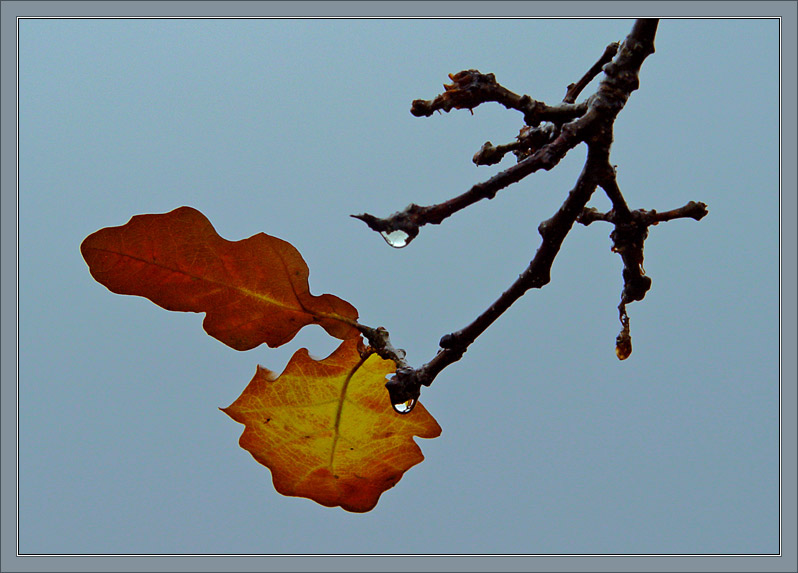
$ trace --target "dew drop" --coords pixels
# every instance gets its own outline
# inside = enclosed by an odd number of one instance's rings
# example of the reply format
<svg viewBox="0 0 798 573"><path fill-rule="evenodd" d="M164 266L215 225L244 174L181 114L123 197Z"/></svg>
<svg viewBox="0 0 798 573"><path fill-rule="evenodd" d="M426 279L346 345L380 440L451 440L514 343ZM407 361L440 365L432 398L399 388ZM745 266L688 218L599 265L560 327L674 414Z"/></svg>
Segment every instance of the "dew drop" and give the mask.
<svg viewBox="0 0 798 573"><path fill-rule="evenodd" d="M411 412L417 403L417 399L411 399L405 402L397 404L392 404L393 408L397 413L402 414L407 414Z"/></svg>
<svg viewBox="0 0 798 573"><path fill-rule="evenodd" d="M395 248L401 248L406 246L409 242L409 234L404 231L400 230L396 230L392 232L381 231L381 234L387 243L391 246Z"/></svg>

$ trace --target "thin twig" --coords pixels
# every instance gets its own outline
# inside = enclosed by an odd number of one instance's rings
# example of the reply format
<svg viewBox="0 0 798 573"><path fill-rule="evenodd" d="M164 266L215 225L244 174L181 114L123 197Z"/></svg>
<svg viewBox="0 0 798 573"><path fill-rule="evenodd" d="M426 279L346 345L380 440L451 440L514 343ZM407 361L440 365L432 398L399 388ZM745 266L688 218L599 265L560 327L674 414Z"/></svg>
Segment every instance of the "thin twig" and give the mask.
<svg viewBox="0 0 798 573"><path fill-rule="evenodd" d="M661 212L654 210L645 210L641 209L633 211L633 216L640 219L647 226L656 225L661 222L665 222L681 218L690 218L698 221L708 214L708 209L706 203L691 201L679 208L667 211ZM618 223L615 210L603 213L594 208L585 208L576 221L586 226L596 221L602 221L612 223Z"/></svg>
<svg viewBox="0 0 798 573"><path fill-rule="evenodd" d="M650 225L655 225L660 222L664 222L680 218L690 218L699 221L708 214L707 205L701 202L690 201L683 207L659 213L655 210L644 212Z"/></svg>
<svg viewBox="0 0 798 573"><path fill-rule="evenodd" d="M618 50L619 46L619 42L614 42L606 47L604 52L599 59L578 82L570 84L567 88L566 94L562 103L574 103L581 92L602 70L603 66L614 58Z"/></svg>
<svg viewBox="0 0 798 573"><path fill-rule="evenodd" d="M586 164L577 181L576 185L557 212L549 219L539 226L542 242L535 256L526 269L512 285L485 311L470 324L459 331L447 335L442 338L440 344L443 349L433 359L418 370L418 383L428 386L442 369L461 358L467 349L492 323L529 290L533 288L541 288L550 282L550 272L555 258L566 236L596 188L598 183L594 169L604 156L589 148Z"/></svg>
<svg viewBox="0 0 798 573"><path fill-rule="evenodd" d="M455 213L483 199L492 199L498 191L524 178L530 174L541 169L549 170L559 163L568 151L584 140L586 129L596 117L589 112L582 117L563 126L558 137L525 159L495 175L486 181L476 184L464 193L442 203L429 206L410 205L403 210L385 218L379 218L367 213L351 216L363 221L374 231L388 233L402 231L408 234L407 243L418 235L419 228L427 224L439 224Z"/></svg>
<svg viewBox="0 0 798 573"><path fill-rule="evenodd" d="M639 69L646 57L653 52L658 20L637 20L619 50L615 60L604 67L605 75L596 92L588 101L588 108L579 118L564 125L557 138L529 157L484 183L475 186L463 195L438 206L422 207L412 205L394 217L412 222L412 230L417 234L419 226L428 223L438 223L452 213L482 198L492 198L498 190L547 165L553 166L570 149L582 140L588 144L587 160L575 186L554 216L540 224L539 229L543 242L527 268L511 286L484 312L465 328L442 337L440 343L441 349L434 358L418 369L407 367L398 368L396 374L386 386L393 404L417 399L422 385L428 386L445 367L460 359L470 345L500 316L529 289L541 287L549 282L551 267L564 239L576 221L586 212L585 207L596 187L602 184L623 219L631 216L616 181L609 157L614 119L624 106L631 92L637 89ZM472 108L483 101L501 101L486 99L480 87L462 86L447 86L447 93L462 92L468 94L461 99L450 96L431 105ZM377 230L391 230L390 221L363 214L358 217ZM462 76L462 82L475 80L472 76ZM631 337L624 341L631 352ZM477 80L491 84L491 77L484 81L484 77ZM625 325L628 335L628 316Z"/></svg>
<svg viewBox="0 0 798 573"><path fill-rule="evenodd" d="M631 214L628 206L617 183L617 181L614 168L605 171L607 176L601 181L600 185L604 190L607 196L610 200L613 206L615 217L618 222L627 222L631 219Z"/></svg>
<svg viewBox="0 0 798 573"><path fill-rule="evenodd" d="M414 100L411 105L411 113L418 117L428 117L436 111L448 112L454 109L467 109L472 110L483 103L490 102L498 102L508 109L512 109L523 112L526 125L536 126L542 121L550 121L557 124L561 124L580 116L586 111L586 105L580 104L565 103L558 106L549 106L526 95L520 96L500 85L496 80L494 74L483 74L476 70L464 70L454 74L448 74L453 84L444 84L445 91L432 100Z"/></svg>
<svg viewBox="0 0 798 573"><path fill-rule="evenodd" d="M406 353L403 349L398 349L394 347L390 340L389 332L383 327L372 328L358 323L357 328L366 338L370 345L369 351L372 351L385 360L391 360L395 362L398 368L405 368L409 366L405 359Z"/></svg>
<svg viewBox="0 0 798 573"><path fill-rule="evenodd" d="M624 284L618 309L622 329L616 340L616 353L619 359L624 360L632 353L630 322L626 308L629 303L642 300L652 285L652 279L646 275L643 265L644 259L644 244L647 237L649 227L659 223L680 218L691 218L697 221L702 219L709 212L705 203L691 201L682 207L661 213L641 209L629 212L625 202L621 203L620 190L610 185L606 190L613 200L614 208L605 214L593 208L585 208L576 220L586 226L595 221L604 221L616 225L610 236L613 242L612 250L620 255L624 266L622 272Z"/></svg>
<svg viewBox="0 0 798 573"><path fill-rule="evenodd" d="M404 244L409 244L418 234L420 228L427 224L438 224L456 212L480 200L493 198L498 191L541 169L550 170L574 147L584 140L597 123L604 123L603 129L611 130L614 119L626 103L630 93L638 88L638 70L646 56L654 52L653 38L656 32L657 21L638 21L622 46L615 61L605 65L605 76L594 95L586 103L561 109L578 110L583 114L562 126L557 137L529 156L484 182L475 185L465 193L439 204L428 206L412 205L383 219L367 213L351 216L364 222L373 230L383 233L404 232L408 236ZM492 74L482 74L475 70L469 70L450 76L455 84L445 85L446 91L431 101L417 100L413 102L414 115L430 115L437 109L472 108L487 101L498 101L507 107L524 111L527 124L531 125L544 119L555 120L545 115L553 109L526 96L518 96L498 84Z"/></svg>
<svg viewBox="0 0 798 573"><path fill-rule="evenodd" d="M522 127L515 141L508 144L493 146L491 142L487 141L471 159L477 165L492 165L500 162L506 153L511 152L515 153L518 163L528 157L558 137L561 128L551 123L546 123L536 127L526 126Z"/></svg>

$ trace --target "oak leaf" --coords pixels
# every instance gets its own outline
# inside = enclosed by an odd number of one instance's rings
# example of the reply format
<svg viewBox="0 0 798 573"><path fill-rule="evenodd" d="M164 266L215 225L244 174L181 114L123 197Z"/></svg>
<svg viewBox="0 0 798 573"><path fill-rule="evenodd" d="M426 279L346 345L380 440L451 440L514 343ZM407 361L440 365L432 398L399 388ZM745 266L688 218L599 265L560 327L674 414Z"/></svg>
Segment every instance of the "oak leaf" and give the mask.
<svg viewBox="0 0 798 573"><path fill-rule="evenodd" d="M351 512L367 512L376 505L381 494L395 485L409 468L425 459L413 437L432 438L440 435L441 427L420 403L406 415L393 412L385 386L385 376L395 371L395 363L372 354L365 359L358 353L358 340L346 340L327 358L315 361L304 348L297 351L279 376L259 365L254 377L239 398L223 411L236 421L246 425L239 444L259 462L271 470L275 489L283 495L306 497L328 507L339 506Z"/></svg>
<svg viewBox="0 0 798 573"><path fill-rule="evenodd" d="M332 336L342 339L357 337L356 320L359 314L351 304L333 295L311 296L308 283L309 270L301 255L290 243L263 233L238 241L229 241L219 236L207 218L197 210L189 207L180 207L168 213L138 215L122 226L101 229L87 237L81 245L81 251L93 277L114 293L141 296L168 310L206 313L203 325L208 334L237 350L249 350L265 342L273 348L291 340L304 325L318 323Z"/></svg>

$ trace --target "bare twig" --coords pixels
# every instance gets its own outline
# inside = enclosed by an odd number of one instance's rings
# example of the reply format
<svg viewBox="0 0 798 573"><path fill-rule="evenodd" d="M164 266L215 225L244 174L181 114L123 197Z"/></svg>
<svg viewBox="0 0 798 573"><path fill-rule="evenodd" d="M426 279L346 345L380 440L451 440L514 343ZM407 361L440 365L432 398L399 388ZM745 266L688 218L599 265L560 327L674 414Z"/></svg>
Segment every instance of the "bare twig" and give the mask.
<svg viewBox="0 0 798 573"><path fill-rule="evenodd" d="M431 115L435 110L470 109L488 101L497 101L509 108L523 111L527 125L537 125L542 121L556 122L578 117L561 126L555 138L515 165L474 186L464 193L445 202L429 206L412 205L383 219L367 213L352 216L363 221L372 229L385 235L399 231L407 235L402 245L409 244L418 234L420 228L427 224L438 224L456 212L482 199L492 199L498 191L541 169L548 170L557 165L567 152L585 139L601 118L605 129L612 131L612 122L630 95L638 86L637 72L644 59L654 51L653 40L658 21L638 20L624 43L615 61L605 66L605 77L594 95L584 104L565 104L556 109L525 96L519 96L499 85L492 74L482 74L475 70L468 70L450 76L454 83L445 86L446 91L431 101L415 100L411 110L414 115ZM647 33L651 38L650 44L640 44L635 38L645 38Z"/></svg>
<svg viewBox="0 0 798 573"><path fill-rule="evenodd" d="M701 202L690 201L683 207L659 213L654 210L645 212L645 216L651 225L655 225L660 222L664 222L679 218L691 218L698 221L708 214L707 205Z"/></svg>
<svg viewBox="0 0 798 573"><path fill-rule="evenodd" d="M587 160L575 186L556 213L537 227L543 241L528 267L508 289L469 325L440 339L440 350L430 361L415 370L404 360L404 352L393 348L385 330L358 326L376 353L397 363L396 375L386 384L393 404L405 403L414 404L420 394L420 386L428 386L444 368L460 359L472 343L516 301L532 288L540 288L549 282L552 265L564 239L576 221L588 225L594 221L608 221L615 227L611 234L613 250L622 257L624 286L618 308L622 329L616 340L616 355L623 360L631 354L630 321L625 307L628 303L642 299L652 285L643 268L643 250L649 227L663 221L688 217L700 220L707 213L706 204L691 202L681 208L665 212L630 210L618 185L614 169L609 160L614 121L631 94L639 86L638 73L643 62L653 51L658 19L642 19L635 22L630 33L622 44L609 44L602 56L579 82L569 86L563 105L552 108L527 96L519 96L499 85L493 75L469 70L450 76L453 83L444 86L446 91L431 101L415 100L411 110L414 115L427 116L439 110L472 109L484 102L494 101L523 113L526 124L514 143L496 146L486 142L473 158L474 163L486 165L497 163L511 150L518 158L518 163L456 197L440 204L424 207L413 204L387 218L379 218L369 214L352 215L383 234L400 231L407 236L405 244L414 238L424 224L438 224L454 213L482 199L492 199L498 191L540 169L551 169L575 146L583 142L588 146ZM598 186L603 188L614 207L607 214L587 207L588 201ZM596 91L583 105L573 103L584 87L603 70L605 74Z"/></svg>
<svg viewBox="0 0 798 573"><path fill-rule="evenodd" d="M439 344L443 348L433 359L417 370L417 383L429 386L441 370L462 357L468 347L500 316L516 301L532 288L541 288L549 282L552 265L565 237L584 208L597 186L596 167L600 165L605 154L590 147L586 164L574 187L563 204L554 215L538 227L543 240L535 256L526 269L512 285L485 311L470 324L459 331L443 336Z"/></svg>
<svg viewBox="0 0 798 573"><path fill-rule="evenodd" d="M601 71L603 66L614 58L619 48L619 42L614 42L606 47L604 52L600 58L578 82L570 84L567 88L566 94L563 100L564 103L574 103L581 92Z"/></svg>
<svg viewBox="0 0 798 573"><path fill-rule="evenodd" d="M503 158L506 153L520 149L521 145L520 139L516 141L508 144L502 144L495 146L489 141L483 144L479 151L472 158L473 163L477 165L491 165L499 163Z"/></svg>
<svg viewBox="0 0 798 573"><path fill-rule="evenodd" d="M638 217L648 226L656 225L661 222L665 222L681 218L690 218L698 221L708 214L707 205L702 202L691 201L682 207L668 211L660 212L653 210L646 210L640 209L633 212L633 216ZM617 223L616 212L612 210L606 213L602 213L594 208L585 208L576 221L586 226L596 221L601 221L613 223Z"/></svg>
<svg viewBox="0 0 798 573"><path fill-rule="evenodd" d="M357 328L367 339L370 345L369 349L385 360L393 360L400 369L409 366L405 359L406 353L403 349L397 349L392 345L388 331L382 327L372 328L361 324L357 324Z"/></svg>
<svg viewBox="0 0 798 573"><path fill-rule="evenodd" d="M416 400L420 394L420 386L429 386L438 374L449 365L459 360L473 342L515 302L531 288L541 288L550 281L550 270L565 237L584 208L597 186L593 165L598 159L589 150L587 162L575 186L564 203L552 217L540 225L539 231L544 240L527 268L519 277L492 305L465 328L442 337L439 344L442 348L433 359L417 370L403 365L398 367L395 375L386 385L393 405ZM598 162L604 157L600 152Z"/></svg>
<svg viewBox="0 0 798 573"><path fill-rule="evenodd" d="M616 340L616 353L619 359L624 360L632 353L631 343L630 323L626 307L631 302L643 300L652 283L651 278L646 275L643 265L644 259L644 243L648 235L648 228L662 222L680 218L691 218L697 221L702 219L708 212L706 204L692 201L680 208L660 213L654 210L649 211L641 209L630 212L624 203L620 202L620 191L617 186L608 190L608 195L615 198L613 210L603 214L594 208L585 208L576 221L586 226L595 221L605 221L616 225L610 236L613 243L612 250L620 255L624 265L622 273L624 284L618 309L622 329Z"/></svg>
<svg viewBox="0 0 798 573"><path fill-rule="evenodd" d="M411 113L418 117L428 117L436 111L448 112L452 109L472 109L483 103L490 102L498 102L507 108L523 112L526 125L536 126L542 121L549 121L559 124L569 121L584 114L586 108L585 104L575 105L569 102L558 106L549 106L526 95L519 96L497 83L494 74L482 74L477 70L464 70L454 74L448 74L453 84L444 84L445 91L432 100L414 100L411 105Z"/></svg>
<svg viewBox="0 0 798 573"><path fill-rule="evenodd" d="M567 151L583 140L588 146L587 162L574 188L554 216L540 224L539 231L543 239L541 246L525 271L492 305L465 328L442 337L439 344L441 348L434 358L420 368L400 367L387 386L393 404L417 399L422 385L428 386L445 367L459 360L474 341L517 300L531 288L540 288L549 282L551 267L563 241L577 219L585 216L587 203L597 186L601 185L612 201L617 219L631 219L632 215L618 187L609 157L614 119L625 104L631 92L638 88L638 73L644 59L653 52L657 20L637 20L613 61L604 66L605 76L594 95L588 99L587 108L581 116L563 125L557 137L527 158L460 196L439 205L428 207L411 206L387 219L379 219L370 215L357 216L377 231L393 230L392 221L411 221L410 229L416 234L423 224L438 223L456 211L483 198L492 198L498 190L541 168L549 168L557 163ZM414 108L423 115L436 109L471 108L483 101L499 101L510 107L521 104L520 98L506 104L507 93L500 96L493 77L468 75L452 78L456 85L447 87L447 92L432 102L414 103ZM633 232L624 237L619 222L614 232L619 234L615 243L626 264L637 260L638 254ZM636 292L625 288L622 300L622 320L626 336L619 336L616 350L626 348L631 352L631 338L628 334L628 317L625 312L625 300L636 300ZM642 239L638 257L642 264Z"/></svg>
<svg viewBox="0 0 798 573"><path fill-rule="evenodd" d="M613 211L618 222L627 222L631 219L631 214L628 206L617 183L615 168L605 171L607 175L600 184L613 205Z"/></svg>
<svg viewBox="0 0 798 573"><path fill-rule="evenodd" d="M545 123L535 128L528 126L522 127L515 142L503 145L493 146L491 142L486 142L472 158L473 163L477 165L489 165L499 163L507 152L513 151L519 162L553 141L560 134L560 128L551 123Z"/></svg>
<svg viewBox="0 0 798 573"><path fill-rule="evenodd" d="M644 251L644 243L648 235L648 228L662 222L680 218L702 219L708 212L707 207L704 203L691 201L683 207L660 213L654 210L648 211L642 209L624 212L616 207L606 213L601 213L593 208L583 210L576 221L586 226L595 221L611 222L615 227L610 236L613 242L612 250L621 256L624 264L623 274L624 286L621 299L622 313L625 314L625 305L630 302L642 300L651 285L651 279L646 276L643 267ZM628 331L628 317L625 322L622 316L622 322Z"/></svg>
<svg viewBox="0 0 798 573"><path fill-rule="evenodd" d="M385 218L379 218L367 213L351 216L364 222L373 230L383 233L402 231L408 235L407 243L417 236L421 226L428 224L438 224L456 212L474 203L484 199L492 199L498 191L541 169L549 170L559 163L569 150L584 140L586 129L596 117L588 113L582 117L563 126L557 138L537 151L532 155L481 183L476 184L465 193L439 204L428 206L410 205L403 210Z"/></svg>

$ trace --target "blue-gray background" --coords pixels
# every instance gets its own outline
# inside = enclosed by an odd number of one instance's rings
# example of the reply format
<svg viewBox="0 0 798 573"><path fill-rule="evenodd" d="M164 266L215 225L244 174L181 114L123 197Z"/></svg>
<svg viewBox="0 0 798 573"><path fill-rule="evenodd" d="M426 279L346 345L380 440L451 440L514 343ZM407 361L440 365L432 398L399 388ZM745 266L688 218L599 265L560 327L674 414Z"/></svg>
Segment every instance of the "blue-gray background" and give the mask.
<svg viewBox="0 0 798 573"><path fill-rule="evenodd" d="M644 63L640 85L617 120L612 159L631 207L663 210L701 199L711 209L704 221L681 220L653 227L647 243L645 269L655 282L645 301L629 306L635 353L624 363L613 356L621 278L619 257L611 253L607 224L574 227L557 259L549 286L527 294L424 392L423 401L444 429L441 438L419 441L427 459L413 469L367 514L353 514L274 493L269 473L236 444L242 428L215 408L231 404L261 364L279 372L296 349L305 346L318 358L331 353L337 342L312 326L283 348L236 352L203 333L200 315L169 313L142 298L116 296L92 280L78 250L83 237L102 227L124 224L133 214L164 212L188 204L206 213L222 236L235 240L263 231L294 243L309 264L313 293L334 292L356 305L365 324L386 326L415 366L433 357L440 335L463 326L492 302L526 266L538 246L537 224L559 206L581 169L585 147L576 148L553 172L539 173L423 232L407 249L394 250L349 214L367 211L384 216L410 203L429 204L450 198L512 163L477 168L469 160L483 142L509 143L522 125L520 115L495 104L423 119L409 115L410 100L436 96L447 73L472 68L493 73L507 88L555 104L610 43L626 37L631 20L22 20L20 27L20 551L24 553L772 553L778 552L778 20L662 20L654 54ZM592 204L605 210L610 204L598 191Z"/></svg>

